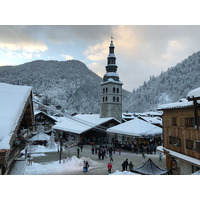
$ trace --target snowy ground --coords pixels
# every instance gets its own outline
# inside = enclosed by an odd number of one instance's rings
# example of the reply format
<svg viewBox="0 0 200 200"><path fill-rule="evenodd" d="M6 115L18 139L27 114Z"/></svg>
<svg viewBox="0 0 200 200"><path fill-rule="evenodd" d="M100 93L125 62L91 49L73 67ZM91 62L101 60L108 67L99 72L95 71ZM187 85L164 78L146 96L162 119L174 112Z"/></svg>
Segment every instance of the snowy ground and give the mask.
<svg viewBox="0 0 200 200"><path fill-rule="evenodd" d="M80 152L80 158L76 158L76 154L77 146L73 149L69 150L64 150L61 157L67 158L59 164L59 153L57 152L57 148L52 149L42 146L38 145L38 146L31 147L31 155L33 159L32 165L28 165L28 162L23 155L20 160L16 161L10 171L9 175L22 175L20 174L29 175L68 175L83 175L82 169L83 161L88 161L90 166L89 171L85 174L92 175L107 175L108 173L107 169L107 165L110 159L108 157L103 160L98 160L97 154L91 154L91 146L87 145L83 147L83 152ZM128 172L122 172L121 164L126 158L134 164L134 168L142 165L142 155L129 152L122 152L120 156L118 152L113 155L113 159L112 166L113 164L112 173L114 175L129 175L134 173ZM146 154L145 162L149 158L151 158L155 164L161 168L165 169L165 157L163 154L163 161L158 163L158 154Z"/></svg>

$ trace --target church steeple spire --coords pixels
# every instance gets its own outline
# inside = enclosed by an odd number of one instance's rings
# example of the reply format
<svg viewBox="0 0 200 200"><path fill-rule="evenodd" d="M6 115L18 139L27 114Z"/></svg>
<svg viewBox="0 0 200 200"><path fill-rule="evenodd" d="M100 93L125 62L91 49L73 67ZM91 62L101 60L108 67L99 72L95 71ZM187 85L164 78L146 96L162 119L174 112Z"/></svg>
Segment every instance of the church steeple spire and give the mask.
<svg viewBox="0 0 200 200"><path fill-rule="evenodd" d="M101 85L101 104L100 117L102 118L109 117L113 117L121 122L122 118L122 87L123 83L119 80L119 75L115 72L117 71L116 58L114 52L115 47L114 46L113 42L113 38L111 35L111 42L109 48L109 54L107 58L107 61L106 72L103 78L103 82L99 85Z"/></svg>
<svg viewBox="0 0 200 200"><path fill-rule="evenodd" d="M107 58L107 62L106 71L107 72L104 76L103 78L103 82L110 80L108 79L111 78L115 81L119 81L119 77L117 73L116 74L117 70L116 59L114 52L115 47L113 43L113 36L111 36L111 42L109 48L109 54Z"/></svg>
<svg viewBox="0 0 200 200"><path fill-rule="evenodd" d="M108 72L116 72L117 70L116 62L116 58L114 52L115 47L113 43L113 36L111 36L111 42L109 48L109 54L107 59L107 63L106 70Z"/></svg>

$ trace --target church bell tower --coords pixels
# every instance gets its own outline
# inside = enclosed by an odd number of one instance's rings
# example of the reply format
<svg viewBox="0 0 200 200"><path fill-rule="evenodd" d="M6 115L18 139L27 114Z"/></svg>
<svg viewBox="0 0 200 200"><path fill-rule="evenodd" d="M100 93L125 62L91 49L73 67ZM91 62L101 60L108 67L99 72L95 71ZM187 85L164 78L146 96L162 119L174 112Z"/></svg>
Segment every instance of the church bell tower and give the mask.
<svg viewBox="0 0 200 200"><path fill-rule="evenodd" d="M100 117L103 118L109 117L113 117L121 122L122 120L122 87L123 83L119 80L119 75L115 72L117 72L116 58L114 52L115 46L114 48L113 39L111 36L111 42L109 48L109 54L107 60L106 73L103 78L103 82L101 82L101 104Z"/></svg>

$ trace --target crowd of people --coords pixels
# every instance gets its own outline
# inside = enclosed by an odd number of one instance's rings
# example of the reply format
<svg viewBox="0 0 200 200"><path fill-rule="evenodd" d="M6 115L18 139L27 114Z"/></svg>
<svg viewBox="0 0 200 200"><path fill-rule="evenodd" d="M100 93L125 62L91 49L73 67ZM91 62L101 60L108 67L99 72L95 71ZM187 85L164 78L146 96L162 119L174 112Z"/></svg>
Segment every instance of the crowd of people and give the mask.
<svg viewBox="0 0 200 200"><path fill-rule="evenodd" d="M134 153L141 153L152 154L156 154L156 149L161 143L160 139L154 140L146 138L140 138L133 140L134 141L127 143L129 142L121 142L115 141L114 144L114 148L118 149L122 149L128 151L130 151Z"/></svg>
<svg viewBox="0 0 200 200"><path fill-rule="evenodd" d="M156 154L156 150L157 144L154 140L153 142L148 140L138 140L131 143L115 143L112 145L106 145L108 144L102 145L98 145L98 146L94 144L91 145L91 154L96 154L99 161L100 160L104 160L105 158L109 158L109 161L107 165L108 173L111 173L113 158L113 154L117 154L121 155L121 151L123 150L126 151L130 151L134 153L141 153L143 161L143 165L145 161L145 154ZM126 160L123 161L121 165L122 167L122 171L132 171L134 166L131 160L130 163L126 157ZM83 171L84 173L88 172L89 165L88 161L84 161L83 164ZM79 159L80 151L82 152L83 146L84 145L82 145L77 148L77 156ZM159 158L159 162L162 162L161 155Z"/></svg>

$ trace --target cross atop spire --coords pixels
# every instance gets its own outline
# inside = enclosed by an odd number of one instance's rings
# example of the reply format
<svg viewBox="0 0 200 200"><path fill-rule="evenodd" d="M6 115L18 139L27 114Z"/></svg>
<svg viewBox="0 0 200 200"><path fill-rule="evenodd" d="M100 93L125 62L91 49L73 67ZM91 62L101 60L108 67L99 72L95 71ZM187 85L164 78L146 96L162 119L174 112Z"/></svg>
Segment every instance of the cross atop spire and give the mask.
<svg viewBox="0 0 200 200"><path fill-rule="evenodd" d="M113 39L113 34L111 34L111 42Z"/></svg>

